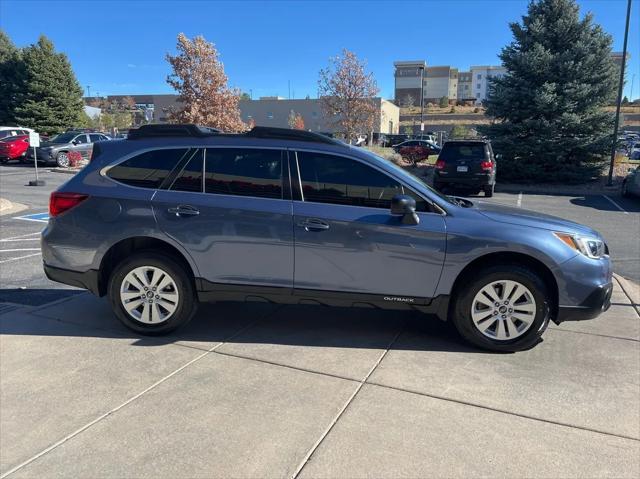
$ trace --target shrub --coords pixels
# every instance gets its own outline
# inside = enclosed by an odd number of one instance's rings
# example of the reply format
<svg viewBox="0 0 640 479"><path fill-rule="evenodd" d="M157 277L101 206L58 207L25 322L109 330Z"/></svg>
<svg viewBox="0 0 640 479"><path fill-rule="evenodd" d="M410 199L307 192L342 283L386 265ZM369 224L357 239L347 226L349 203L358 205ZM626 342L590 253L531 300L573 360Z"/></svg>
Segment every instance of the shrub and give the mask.
<svg viewBox="0 0 640 479"><path fill-rule="evenodd" d="M478 113L480 112L480 108L479 107L475 107L473 111L474 113Z"/></svg>
<svg viewBox="0 0 640 479"><path fill-rule="evenodd" d="M439 103L439 107L442 108L446 108L449 104L449 102L448 97L444 96L440 98Z"/></svg>
<svg viewBox="0 0 640 479"><path fill-rule="evenodd" d="M450 113L454 113L456 112L456 108L455 106L451 106Z"/></svg>

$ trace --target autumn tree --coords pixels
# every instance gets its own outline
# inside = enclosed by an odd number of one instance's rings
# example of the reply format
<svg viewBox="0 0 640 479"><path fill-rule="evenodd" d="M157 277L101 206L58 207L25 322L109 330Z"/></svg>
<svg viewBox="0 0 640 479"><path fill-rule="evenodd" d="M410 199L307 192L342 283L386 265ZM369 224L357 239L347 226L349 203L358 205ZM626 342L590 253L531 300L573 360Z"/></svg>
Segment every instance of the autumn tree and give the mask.
<svg viewBox="0 0 640 479"><path fill-rule="evenodd" d="M201 36L196 36L192 41L180 32L177 38L177 46L178 54L174 56L167 54L166 58L173 70L172 74L167 77L167 81L179 94L178 100L181 104L181 109L170 113L170 121L177 123L193 123L220 129L224 131L235 132L246 130L247 126L242 122L238 105L240 94L239 90L229 88L228 79L224 71L224 65L220 62L218 52L214 45Z"/></svg>
<svg viewBox="0 0 640 479"><path fill-rule="evenodd" d="M365 73L365 63L360 61L353 52L344 49L342 55L330 59L330 63L327 68L320 71L318 83L321 104L327 118L340 130L344 133L347 141L351 141L356 135L372 131L376 115L376 110L374 98L378 93L378 88L372 73Z"/></svg>

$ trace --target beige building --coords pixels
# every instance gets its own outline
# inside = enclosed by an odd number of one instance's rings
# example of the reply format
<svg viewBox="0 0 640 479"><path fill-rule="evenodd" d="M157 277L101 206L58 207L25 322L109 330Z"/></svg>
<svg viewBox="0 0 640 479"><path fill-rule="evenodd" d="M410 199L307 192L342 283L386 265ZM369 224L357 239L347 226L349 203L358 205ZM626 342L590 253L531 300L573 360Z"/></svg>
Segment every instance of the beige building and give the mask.
<svg viewBox="0 0 640 479"><path fill-rule="evenodd" d="M454 104L457 98L458 82L458 69L447 66L435 66L426 68L425 99L425 103L437 103L442 97L446 97Z"/></svg>
<svg viewBox="0 0 640 479"><path fill-rule="evenodd" d="M254 123L259 126L267 126L289 128L289 117L291 110L302 116L306 129L310 131L336 133L336 126L325 116L319 99L285 99L281 97L262 97L258 100L240 100L239 105L242 120L247 123ZM114 102L123 102L125 98L132 98L138 108L142 112L147 122L156 123L167 123L170 111L179 109L178 95L171 94L161 95L118 95L108 96L107 100ZM399 123L399 108L391 102L378 97L373 99L376 109L376 117L374 131L382 133L398 133ZM87 103L98 100L95 98L84 98Z"/></svg>
<svg viewBox="0 0 640 479"><path fill-rule="evenodd" d="M396 105L409 106L420 106L420 95L424 94L424 103L437 103L442 97L446 97L453 103L458 97L458 69L448 66L435 66L427 67L425 60L394 62L395 93L394 97Z"/></svg>
<svg viewBox="0 0 640 479"><path fill-rule="evenodd" d="M458 73L457 97L458 101L472 100L475 99L472 88L472 73L469 71L462 71Z"/></svg>
<svg viewBox="0 0 640 479"><path fill-rule="evenodd" d="M289 128L288 122L291 111L302 116L306 129L315 132L327 132L334 133L338 132L335 124L324 114L320 99L272 99L262 98L258 100L240 100L239 105L242 120L246 123L254 123L258 126L267 126L283 128ZM374 131L384 133L398 133L399 119L399 108L391 102L378 97L373 99L376 109L376 117Z"/></svg>

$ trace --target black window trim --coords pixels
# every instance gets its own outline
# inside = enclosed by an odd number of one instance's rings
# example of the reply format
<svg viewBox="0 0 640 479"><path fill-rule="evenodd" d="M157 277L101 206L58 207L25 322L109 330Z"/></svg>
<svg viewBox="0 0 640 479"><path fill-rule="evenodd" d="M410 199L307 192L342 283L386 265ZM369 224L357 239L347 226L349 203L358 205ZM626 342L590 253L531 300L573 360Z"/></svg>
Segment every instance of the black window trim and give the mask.
<svg viewBox="0 0 640 479"><path fill-rule="evenodd" d="M337 156L356 161L377 171L391 178L395 181L400 184L403 189L406 188L415 193L420 198L432 207L434 211L420 211L419 214L434 214L440 216L447 216L446 210L433 201L427 198L413 187L407 185L401 180L394 175L388 172L374 164L368 162L356 157L336 152L305 148L293 148L289 151L293 151L295 160L295 172L292 168L293 175L294 193L293 201L298 201L305 202L304 196L302 190L301 178L298 158L297 154L307 152L314 153ZM312 202L318 204L329 204L333 206L370 209L372 208L382 210L386 208L380 208L365 206L337 204L335 203L324 203ZM434 210L442 210L442 213L440 213Z"/></svg>

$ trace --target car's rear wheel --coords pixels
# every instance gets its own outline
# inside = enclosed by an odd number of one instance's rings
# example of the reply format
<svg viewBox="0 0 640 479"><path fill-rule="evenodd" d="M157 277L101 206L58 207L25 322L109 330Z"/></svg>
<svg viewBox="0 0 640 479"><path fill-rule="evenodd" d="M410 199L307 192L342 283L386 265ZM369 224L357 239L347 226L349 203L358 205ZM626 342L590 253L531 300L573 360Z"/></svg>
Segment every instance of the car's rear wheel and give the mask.
<svg viewBox="0 0 640 479"><path fill-rule="evenodd" d="M496 265L474 273L473 280L465 284L455 296L452 317L454 324L462 336L476 346L493 351L517 351L527 349L538 343L549 322L552 302L549 292L543 280L533 271L520 265Z"/></svg>
<svg viewBox="0 0 640 479"><path fill-rule="evenodd" d="M70 163L70 161L67 152L59 152L56 158L56 162L59 167L65 168L69 167Z"/></svg>
<svg viewBox="0 0 640 479"><path fill-rule="evenodd" d="M111 274L108 289L109 299L116 315L127 327L141 334L155 335L168 333L188 323L197 310L197 301L192 279L183 266L169 257L151 251L140 253L122 261Z"/></svg>

